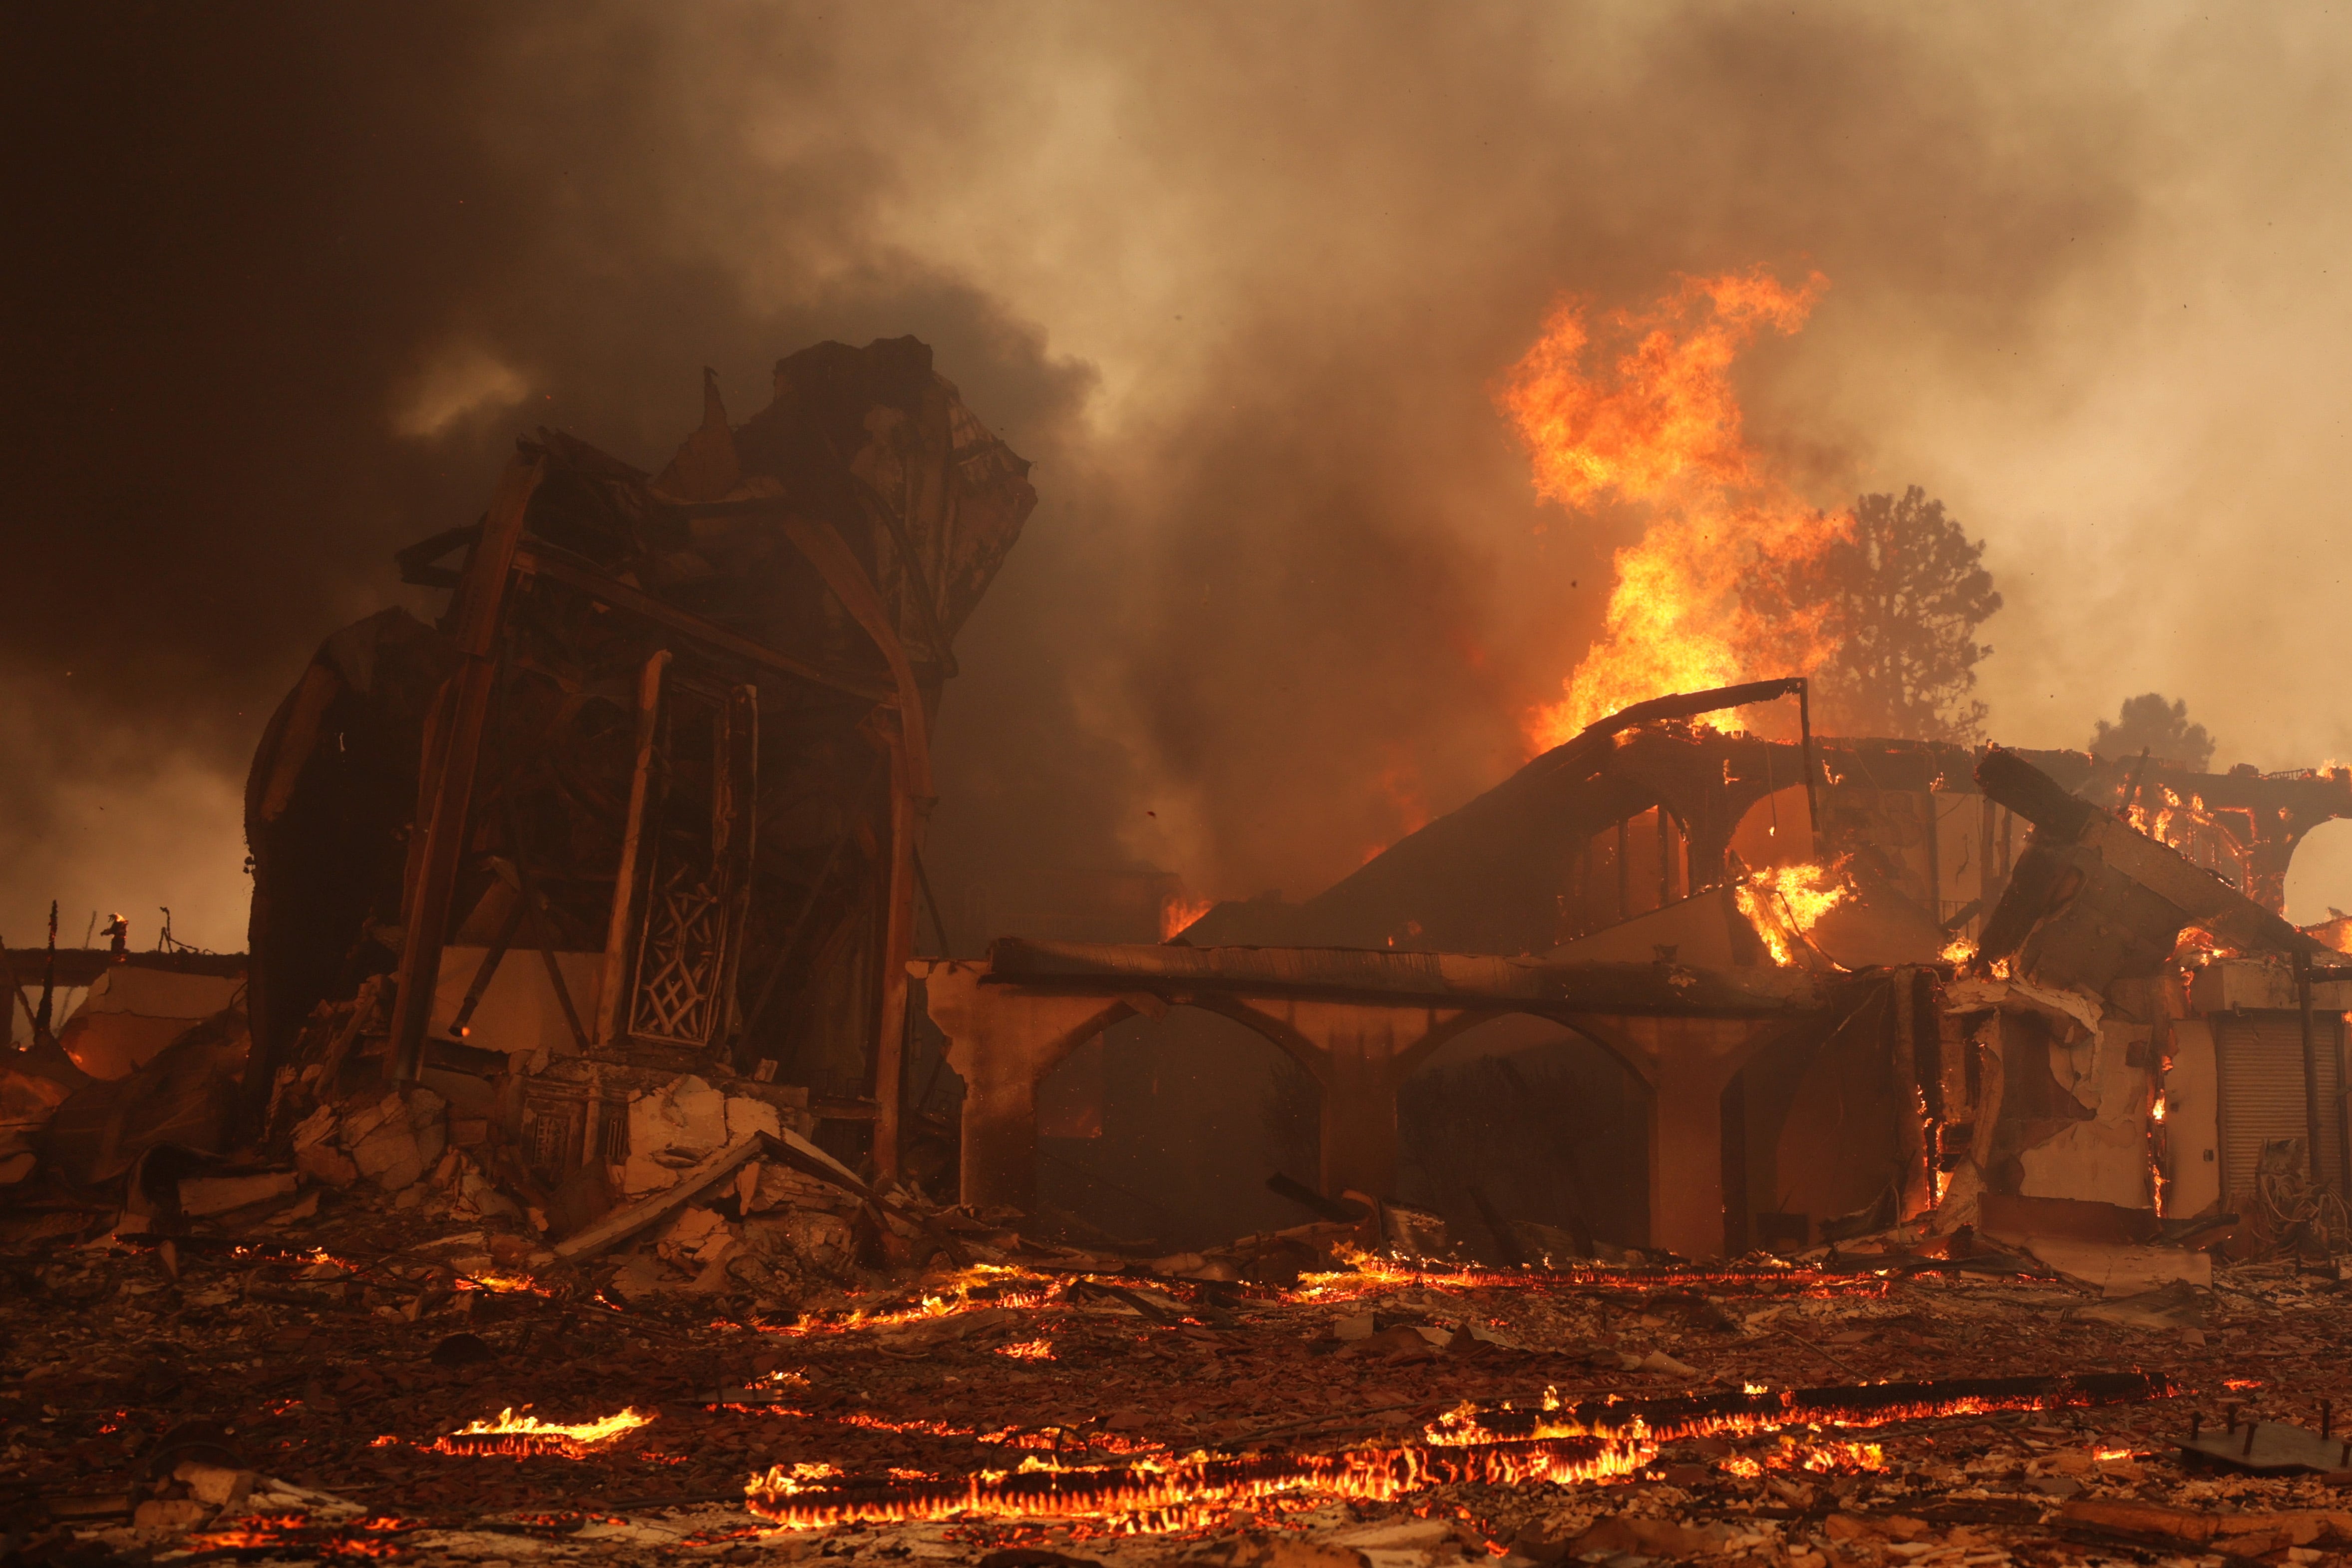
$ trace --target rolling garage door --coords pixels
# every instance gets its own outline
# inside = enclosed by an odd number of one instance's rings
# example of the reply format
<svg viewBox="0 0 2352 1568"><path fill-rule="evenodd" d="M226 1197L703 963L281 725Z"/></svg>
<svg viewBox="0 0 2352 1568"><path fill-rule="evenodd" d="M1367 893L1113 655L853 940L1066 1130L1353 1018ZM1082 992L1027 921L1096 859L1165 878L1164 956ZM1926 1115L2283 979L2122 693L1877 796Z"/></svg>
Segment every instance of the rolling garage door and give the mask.
<svg viewBox="0 0 2352 1568"><path fill-rule="evenodd" d="M2219 1073L2220 1139L2223 1191L2233 1205L2251 1201L2260 1152L2267 1140L2308 1137L2299 1014L2290 1012L2248 1011L2214 1015L2213 1032ZM2320 1176L2339 1182L2344 1179L2343 1124L2339 1111L2342 1079L2342 1017L2321 1012L2314 1017L2313 1030L2322 1113Z"/></svg>

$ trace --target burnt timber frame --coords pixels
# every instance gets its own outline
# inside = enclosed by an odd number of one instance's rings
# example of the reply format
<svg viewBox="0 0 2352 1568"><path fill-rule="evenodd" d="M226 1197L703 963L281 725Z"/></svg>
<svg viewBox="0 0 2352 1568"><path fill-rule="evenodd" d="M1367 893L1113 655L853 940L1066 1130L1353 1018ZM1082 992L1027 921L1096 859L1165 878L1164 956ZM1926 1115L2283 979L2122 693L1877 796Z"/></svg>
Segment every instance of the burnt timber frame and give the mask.
<svg viewBox="0 0 2352 1568"><path fill-rule="evenodd" d="M566 557L558 548L530 540L525 525L530 503L547 471L547 459L518 455L504 471L455 590L449 623L461 663L436 696L428 724L419 791L419 832L413 841L404 880L401 945L388 1042L395 1082L414 1082L421 1070L434 994L467 836L506 611L518 578L542 573L607 606L763 666L873 700L890 759L890 862L873 1056L877 1103L875 1157L878 1176L895 1176L917 854L934 796L925 704L906 650L871 580L832 527L778 498L674 507L685 517L718 509L774 516L785 535L875 645L891 674L888 691L847 679L666 605ZM600 1000L600 1040L611 1039L618 988L611 983L614 954L607 947L607 995ZM612 930L623 934L635 857L625 850ZM641 726L650 712L664 660L657 654L641 690ZM632 795L642 788L645 738L641 733L639 778Z"/></svg>

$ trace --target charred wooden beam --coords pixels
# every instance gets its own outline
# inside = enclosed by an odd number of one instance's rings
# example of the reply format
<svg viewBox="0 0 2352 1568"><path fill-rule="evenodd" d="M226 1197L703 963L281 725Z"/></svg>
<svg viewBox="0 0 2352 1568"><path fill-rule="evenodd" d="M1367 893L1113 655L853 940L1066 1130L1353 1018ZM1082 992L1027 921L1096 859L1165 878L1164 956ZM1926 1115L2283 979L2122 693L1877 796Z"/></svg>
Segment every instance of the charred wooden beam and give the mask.
<svg viewBox="0 0 2352 1568"><path fill-rule="evenodd" d="M395 1078L411 1082L417 1074L471 810L480 744L499 670L494 654L509 597L512 569L530 503L545 473L545 460L515 457L501 477L450 616L454 641L462 662L444 686L428 747L419 803L422 842L404 898L403 941L391 1034Z"/></svg>
<svg viewBox="0 0 2352 1568"><path fill-rule="evenodd" d="M1832 1010L1843 988L1864 981L1810 971L1775 968L1701 968L1671 964L1600 963L1562 964L1488 956L1337 948L1200 948L1159 945L1097 945L1000 938L990 946L989 980L1115 994L1147 988L1378 999L1415 997L1468 1005L1539 1005L1617 1015L1765 1017Z"/></svg>
<svg viewBox="0 0 2352 1568"><path fill-rule="evenodd" d="M897 686L802 660L682 610L546 547L529 544L517 552L517 570L560 582L609 606L635 614L709 648L762 667L872 702L889 704L899 700Z"/></svg>

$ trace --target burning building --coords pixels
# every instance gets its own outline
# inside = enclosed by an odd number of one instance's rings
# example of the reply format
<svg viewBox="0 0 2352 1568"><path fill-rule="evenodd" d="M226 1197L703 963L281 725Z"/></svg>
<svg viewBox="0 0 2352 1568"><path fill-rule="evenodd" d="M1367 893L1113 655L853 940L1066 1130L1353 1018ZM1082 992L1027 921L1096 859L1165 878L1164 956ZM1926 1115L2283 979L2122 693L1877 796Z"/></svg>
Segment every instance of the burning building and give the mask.
<svg viewBox="0 0 2352 1568"><path fill-rule="evenodd" d="M950 952L922 862L932 735L961 628L1035 505L1024 463L978 422L913 339L785 358L769 407L736 426L709 388L701 425L651 475L551 430L522 441L481 517L400 552L404 579L450 595L436 624L389 610L329 637L268 724L246 797L255 882L249 956L9 954L89 997L56 1029L46 999L5 1082L11 1224L37 1243L104 1229L95 1262L30 1269L39 1292L171 1291L169 1321L134 1306L100 1330L49 1313L28 1388L78 1423L83 1361L120 1428L169 1366L96 1354L102 1334L213 1324L226 1349L296 1358L236 1420L161 1431L118 1491L42 1488L23 1508L43 1527L160 1531L224 1554L481 1552L520 1531L586 1536L637 1508L704 1509L698 1542L761 1531L941 1530L932 1547L1243 1531L1218 1564L1269 1568L1307 1530L1346 1561L1685 1556L1780 1538L1914 1539L1930 1528L1894 1500L1954 1479L1888 1450L1929 1428L1997 1451L2029 1416L2100 1431L2067 1475L2135 1475L2152 1436L2132 1412L2221 1381L2227 1353L2157 1372L2119 1339L2086 1361L2080 1333L2202 1333L2217 1257L2326 1258L2346 1239L2345 1029L2352 970L2282 914L2285 872L2304 834L2352 809L2352 771L2200 774L2147 759L1816 735L1807 675L1650 696L1601 715L1315 895L1191 904L1168 873L1032 873L998 890L985 951ZM2223 1524L2092 1499L2082 1514L1943 1519L2143 1545L2214 1541ZM371 1402L378 1434L333 1462L392 1501L373 1513L263 1469L345 1429L341 1399ZM2234 1463L2342 1470L2323 1404L2315 1433L2273 1419L2182 1441ZM1169 1355L1213 1358L1111 1410L1105 1398ZM1692 1522L1605 1499L1649 1485L1685 1489ZM2034 1291L2063 1310L2063 1334L1997 1321ZM2298 1515L2263 1515L2281 1542L2352 1535ZM644 1504L608 1500L638 1473L684 1478ZM1083 905L1097 941L1023 929ZM373 1398L394 1356L431 1368Z"/></svg>

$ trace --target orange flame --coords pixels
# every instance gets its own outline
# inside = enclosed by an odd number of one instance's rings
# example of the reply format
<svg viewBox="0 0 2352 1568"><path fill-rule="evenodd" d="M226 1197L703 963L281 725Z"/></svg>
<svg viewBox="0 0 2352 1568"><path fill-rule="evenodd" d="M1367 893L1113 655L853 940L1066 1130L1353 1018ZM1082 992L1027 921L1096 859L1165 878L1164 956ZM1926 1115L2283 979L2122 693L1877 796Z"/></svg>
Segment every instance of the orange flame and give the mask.
<svg viewBox="0 0 2352 1568"><path fill-rule="evenodd" d="M1012 1343L997 1347L995 1354L1010 1358L1024 1360L1055 1360L1053 1341L1045 1337Z"/></svg>
<svg viewBox="0 0 2352 1568"><path fill-rule="evenodd" d="M891 1327L949 1317L992 1307L1034 1308L1046 1304L1067 1289L1068 1280L1041 1275L1017 1267L982 1263L967 1268L911 1304L872 1312L860 1308L842 1316L805 1315L792 1325L759 1325L760 1332L788 1336L802 1336Z"/></svg>
<svg viewBox="0 0 2352 1568"><path fill-rule="evenodd" d="M460 1430L424 1446L429 1450L459 1455L492 1455L514 1458L543 1457L584 1458L592 1448L651 1423L654 1417L629 1408L595 1421L574 1424L550 1423L528 1415L518 1416L510 1406L492 1421L475 1420Z"/></svg>
<svg viewBox="0 0 2352 1568"><path fill-rule="evenodd" d="M1808 935L1823 915L1847 898L1850 890L1838 875L1839 867L1800 862L1755 873L1735 890L1735 900L1767 946L1777 967L1799 966L1810 948L1801 952Z"/></svg>
<svg viewBox="0 0 2352 1568"><path fill-rule="evenodd" d="M1661 1442L1718 1434L1774 1437L1779 1444L1759 1465L1825 1472L1882 1469L1882 1446L1826 1432L1958 1415L2124 1403L2169 1396L2174 1388L2160 1375L2093 1373L2057 1378L1999 1379L1688 1396L1633 1403L1601 1397L1569 1408L1549 1390L1538 1409L1460 1407L1425 1427L1419 1442L1355 1448L1327 1454L1195 1454L1114 1464L1074 1464L1034 1455L1015 1468L929 1480L892 1469L893 1484L860 1481L826 1464L777 1465L746 1482L749 1511L786 1529L960 1518L1086 1521L1100 1530L1152 1532L1203 1526L1239 1504L1344 1499L1388 1501L1437 1485L1596 1482L1625 1478L1655 1459Z"/></svg>
<svg viewBox="0 0 2352 1568"><path fill-rule="evenodd" d="M1628 343L1606 371L1586 365L1592 339L1584 305L1570 299L1554 308L1541 338L1513 370L1497 400L1528 449L1538 495L1577 511L1611 497L1651 510L1643 538L1619 550L1602 637L1565 682L1562 699L1533 711L1525 727L1531 751L1548 750L1606 715L1650 696L1816 669L1830 653L1818 614L1770 621L1748 608L1740 590L1759 561L1807 559L1851 530L1849 517L1810 509L1747 444L1729 371L1739 351L1761 327L1789 335L1801 328L1827 282L1818 272L1792 289L1759 270L1742 276L1684 279L1646 312L1613 311L1605 319L1606 336Z"/></svg>
<svg viewBox="0 0 2352 1568"><path fill-rule="evenodd" d="M1197 1528L1238 1504L1306 1494L1386 1502L1435 1484L1516 1485L1542 1481L1559 1485L1626 1477L1654 1456L1654 1448L1587 1437L1568 1437L1449 1448L1410 1446L1360 1448L1326 1455L1252 1455L1235 1458L1192 1458L1113 1466L1067 1466L1034 1455L1013 1471L986 1471L963 1479L885 1488L845 1485L835 1476L805 1476L778 1466L749 1480L745 1497L750 1511L786 1529L815 1529L844 1523L977 1518L1106 1521L1123 1530L1145 1533Z"/></svg>
<svg viewBox="0 0 2352 1568"><path fill-rule="evenodd" d="M1213 900L1195 900L1181 894L1171 894L1161 903L1159 918L1160 938L1162 942L1171 940L1208 913L1215 906Z"/></svg>

